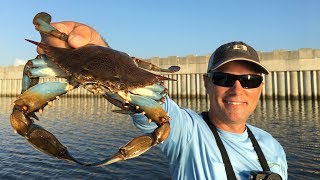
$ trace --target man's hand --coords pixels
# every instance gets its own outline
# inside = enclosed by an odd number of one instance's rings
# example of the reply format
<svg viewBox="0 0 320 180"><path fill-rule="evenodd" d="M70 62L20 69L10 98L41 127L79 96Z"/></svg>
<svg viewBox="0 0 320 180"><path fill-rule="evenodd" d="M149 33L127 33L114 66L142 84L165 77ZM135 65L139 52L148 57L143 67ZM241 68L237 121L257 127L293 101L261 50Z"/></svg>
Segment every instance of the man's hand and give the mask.
<svg viewBox="0 0 320 180"><path fill-rule="evenodd" d="M42 39L40 41L44 43L52 46L66 48L76 48L89 44L93 44L103 46L107 46L108 48L108 45L103 39L98 32L89 26L79 23L71 21L62 21L64 22L51 23L51 25L61 32L65 33L69 36L67 42L61 40L55 37L49 35L43 34L41 34ZM43 50L41 48L37 47L37 51L39 54L43 54Z"/></svg>

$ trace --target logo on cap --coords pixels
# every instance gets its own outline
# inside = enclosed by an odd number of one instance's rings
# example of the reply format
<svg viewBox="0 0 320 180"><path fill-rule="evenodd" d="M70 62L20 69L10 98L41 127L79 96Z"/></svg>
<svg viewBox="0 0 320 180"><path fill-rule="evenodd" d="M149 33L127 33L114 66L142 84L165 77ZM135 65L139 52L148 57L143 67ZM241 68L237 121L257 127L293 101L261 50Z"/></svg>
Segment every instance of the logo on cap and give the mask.
<svg viewBox="0 0 320 180"><path fill-rule="evenodd" d="M234 51L235 50L239 50L248 51L248 50L247 46L246 46L242 44L237 44L233 46Z"/></svg>

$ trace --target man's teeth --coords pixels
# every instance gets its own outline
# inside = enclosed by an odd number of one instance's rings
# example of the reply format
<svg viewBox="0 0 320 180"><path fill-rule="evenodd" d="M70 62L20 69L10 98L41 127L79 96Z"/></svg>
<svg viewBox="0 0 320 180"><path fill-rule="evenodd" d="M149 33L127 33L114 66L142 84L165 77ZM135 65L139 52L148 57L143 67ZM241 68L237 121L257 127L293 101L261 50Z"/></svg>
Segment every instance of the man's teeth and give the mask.
<svg viewBox="0 0 320 180"><path fill-rule="evenodd" d="M239 105L243 103L241 102L229 102L229 101L226 103L233 105Z"/></svg>

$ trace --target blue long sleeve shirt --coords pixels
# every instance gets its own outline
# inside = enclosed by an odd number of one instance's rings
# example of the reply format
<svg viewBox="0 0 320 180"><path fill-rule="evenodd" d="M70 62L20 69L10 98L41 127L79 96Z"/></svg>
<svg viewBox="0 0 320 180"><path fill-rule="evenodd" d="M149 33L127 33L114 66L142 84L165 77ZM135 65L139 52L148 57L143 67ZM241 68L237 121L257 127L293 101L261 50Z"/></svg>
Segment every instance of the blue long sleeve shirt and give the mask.
<svg viewBox="0 0 320 180"><path fill-rule="evenodd" d="M189 109L182 109L173 101L169 98L166 98L166 102L162 106L168 113L171 118L170 123L171 130L169 136L163 143L158 145L169 161L169 170L173 179L204 179L208 180L213 179L227 179L225 169L221 155L212 132L204 120L200 115ZM256 153L246 131L241 134L237 134L228 132L218 129L218 133L225 147L227 152L237 179L248 179L251 171L263 171L260 164ZM280 174L283 179L287 179L287 165L285 152L279 142L275 139L267 132L251 125L247 124L257 140L265 156L271 171ZM149 124L146 117L139 114L132 115L134 125L140 129L145 133L151 133L158 126L154 123Z"/></svg>

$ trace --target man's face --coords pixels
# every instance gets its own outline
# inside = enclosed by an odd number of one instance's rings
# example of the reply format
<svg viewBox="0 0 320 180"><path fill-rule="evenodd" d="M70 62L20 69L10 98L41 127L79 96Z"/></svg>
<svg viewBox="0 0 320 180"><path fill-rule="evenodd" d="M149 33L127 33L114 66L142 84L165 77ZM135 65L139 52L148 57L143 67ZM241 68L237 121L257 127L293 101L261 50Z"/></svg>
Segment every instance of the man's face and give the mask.
<svg viewBox="0 0 320 180"><path fill-rule="evenodd" d="M263 84L256 88L247 89L243 88L237 79L232 87L224 87L213 84L212 79L208 77L204 77L206 88L210 98L210 112L212 120L222 123L227 124L243 124L247 122L248 117L252 114L256 107L262 90ZM259 74L254 69L251 64L241 61L232 61L218 68L215 72L221 72L238 75L255 74Z"/></svg>

